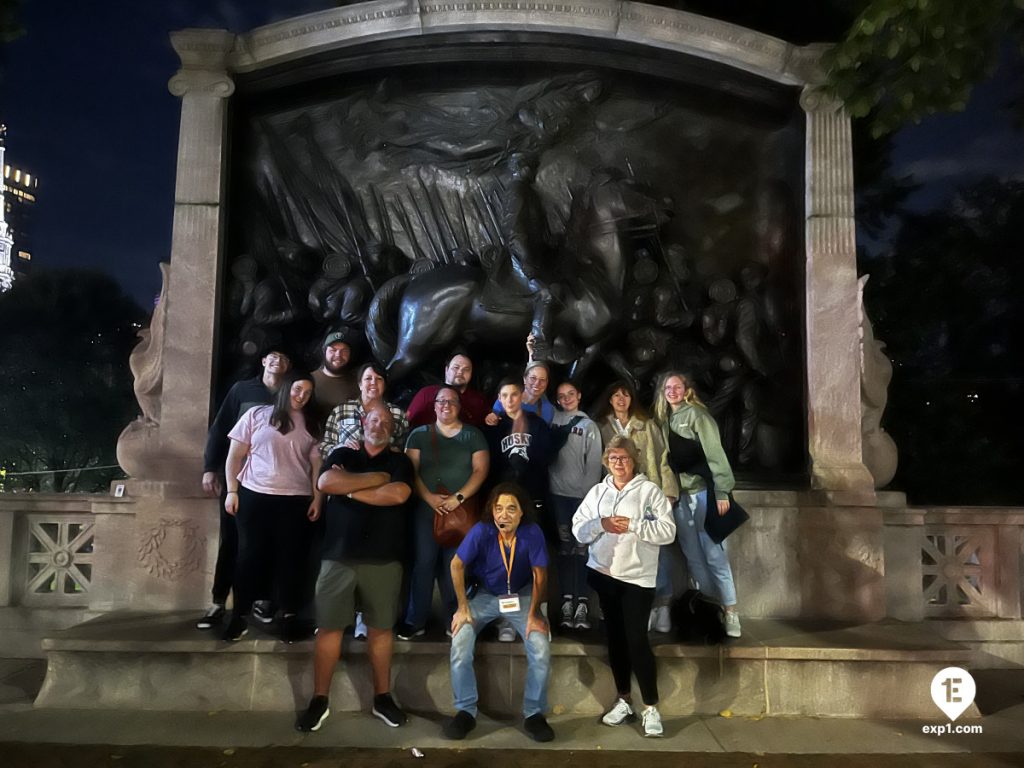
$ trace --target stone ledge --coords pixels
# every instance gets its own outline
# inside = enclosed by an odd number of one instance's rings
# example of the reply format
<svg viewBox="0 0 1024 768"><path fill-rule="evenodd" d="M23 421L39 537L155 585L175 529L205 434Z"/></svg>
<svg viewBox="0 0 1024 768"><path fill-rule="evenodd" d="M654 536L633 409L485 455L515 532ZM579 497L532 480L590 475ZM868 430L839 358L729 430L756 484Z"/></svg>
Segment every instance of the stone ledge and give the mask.
<svg viewBox="0 0 1024 768"><path fill-rule="evenodd" d="M1024 620L1016 619L955 619L943 620L933 619L929 623L941 637L954 642L1019 642L1024 643Z"/></svg>
<svg viewBox="0 0 1024 768"><path fill-rule="evenodd" d="M972 650L939 637L928 625L887 622L867 626L752 619L745 623L745 637L731 645L710 647L657 642L661 709L668 715L715 713L727 708L737 715L812 715L889 718L934 716L927 690L934 673L945 666L970 664ZM287 646L254 627L250 637L229 646L192 628L194 613L154 614L112 614L54 635L43 642L48 655L47 678L36 702L36 707L180 711L197 710L270 711L301 708L311 689L311 642ZM591 632L578 639L559 637L553 643L550 705L556 713L598 714L615 692L599 633ZM393 667L394 691L406 707L422 711L446 711L451 700L447 641L397 641ZM477 672L483 711L513 715L519 709L525 666L522 643L479 642ZM365 643L347 638L332 690L332 707L344 711L366 709L372 697ZM921 696L905 695L920 689Z"/></svg>
<svg viewBox="0 0 1024 768"><path fill-rule="evenodd" d="M919 510L924 513L925 524L962 525L1000 525L1019 526L1024 525L1024 508L1018 507L930 507Z"/></svg>
<svg viewBox="0 0 1024 768"><path fill-rule="evenodd" d="M970 654L959 643L934 631L935 623L881 622L864 626L800 620L745 619L743 638L716 646L675 643L665 636L652 635L655 655L660 658L690 658L883 661L929 661L937 659L969 660ZM264 654L304 655L312 648L311 640L288 646L260 628L251 624L249 637L228 645L212 634L193 630L194 612L177 612L160 614L115 611L43 638L42 646L45 651L77 651L123 653ZM605 649L600 631L592 630L578 636L555 636L551 646L553 657L604 657ZM448 655L448 640L421 639L405 641L395 639L395 655ZM482 639L477 644L477 655L493 657L524 657L522 642L503 643ZM344 653L365 654L366 642L346 636ZM956 640L977 640L981 638L963 636Z"/></svg>

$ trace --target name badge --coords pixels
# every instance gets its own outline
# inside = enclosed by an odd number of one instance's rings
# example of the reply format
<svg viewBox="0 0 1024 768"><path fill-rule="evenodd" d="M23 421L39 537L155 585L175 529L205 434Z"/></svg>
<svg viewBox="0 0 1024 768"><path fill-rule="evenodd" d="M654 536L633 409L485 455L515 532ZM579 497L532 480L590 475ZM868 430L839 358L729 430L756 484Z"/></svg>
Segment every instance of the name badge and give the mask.
<svg viewBox="0 0 1024 768"><path fill-rule="evenodd" d="M518 594L499 596L499 612L503 614L514 613L518 612L520 609L520 602Z"/></svg>

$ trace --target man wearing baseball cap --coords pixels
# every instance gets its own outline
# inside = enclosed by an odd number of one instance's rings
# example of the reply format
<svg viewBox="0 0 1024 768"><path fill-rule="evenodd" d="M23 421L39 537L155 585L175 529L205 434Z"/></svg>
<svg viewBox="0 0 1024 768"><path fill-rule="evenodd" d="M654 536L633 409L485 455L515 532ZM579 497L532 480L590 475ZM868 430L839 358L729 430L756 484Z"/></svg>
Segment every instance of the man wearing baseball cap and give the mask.
<svg viewBox="0 0 1024 768"><path fill-rule="evenodd" d="M345 329L328 333L323 343L323 360L321 368L311 374L315 383L314 402L318 414L323 422L335 407L358 396L358 388L353 370L349 366L352 354L352 344L354 333Z"/></svg>

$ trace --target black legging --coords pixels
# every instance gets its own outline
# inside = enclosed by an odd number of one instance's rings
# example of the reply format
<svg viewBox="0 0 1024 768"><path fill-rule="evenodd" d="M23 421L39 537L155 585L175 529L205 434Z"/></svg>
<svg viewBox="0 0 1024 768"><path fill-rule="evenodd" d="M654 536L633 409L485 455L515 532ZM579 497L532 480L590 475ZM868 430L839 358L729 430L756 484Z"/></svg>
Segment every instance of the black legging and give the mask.
<svg viewBox="0 0 1024 768"><path fill-rule="evenodd" d="M250 614L253 601L274 594L279 596L282 612L296 613L303 608L307 598L305 591L307 565L314 526L306 517L312 497L271 495L255 492L240 485L236 520L238 532L238 550L234 589L235 593L234 611L237 616Z"/></svg>
<svg viewBox="0 0 1024 768"><path fill-rule="evenodd" d="M236 519L224 510L225 494L223 490L219 497L220 507L220 532L218 550L212 592L212 599L214 603L221 605L225 604L233 585L237 563L238 536Z"/></svg>
<svg viewBox="0 0 1024 768"><path fill-rule="evenodd" d="M648 638L648 623L655 592L654 588L645 588L630 584L588 568L588 582L598 595L603 613L607 637L609 661L618 693L628 695L632 686L632 675L635 674L644 704L652 706L658 703L657 678L655 660Z"/></svg>

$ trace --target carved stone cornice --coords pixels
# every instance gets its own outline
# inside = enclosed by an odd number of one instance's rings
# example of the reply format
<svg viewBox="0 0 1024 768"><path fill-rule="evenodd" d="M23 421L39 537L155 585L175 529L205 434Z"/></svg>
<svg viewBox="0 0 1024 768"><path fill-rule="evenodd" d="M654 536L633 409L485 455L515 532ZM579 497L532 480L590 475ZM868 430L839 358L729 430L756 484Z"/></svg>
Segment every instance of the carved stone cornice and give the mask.
<svg viewBox="0 0 1024 768"><path fill-rule="evenodd" d="M789 58L785 66L784 70L792 75L794 80L811 85L822 85L826 79L826 73L820 62L826 51L831 48L833 44L821 43L815 43L804 46L791 48Z"/></svg>
<svg viewBox="0 0 1024 768"><path fill-rule="evenodd" d="M227 68L229 55L235 45L236 35L226 30L214 29L186 29L170 33L171 44L181 60L182 68L224 72Z"/></svg>
<svg viewBox="0 0 1024 768"><path fill-rule="evenodd" d="M670 30L673 36L683 43L701 42L706 50L742 51L770 59L781 59L790 45L783 41L757 31L719 20L660 6L631 2L621 2L621 18L628 22L635 22L641 28Z"/></svg>
<svg viewBox="0 0 1024 768"><path fill-rule="evenodd" d="M283 61L295 59L328 49L380 39L396 38L422 34L419 3L415 0L377 0L370 2L353 4L289 19L259 28L238 37L236 49L231 57L230 66L235 71L250 71Z"/></svg>
<svg viewBox="0 0 1024 768"><path fill-rule="evenodd" d="M377 41L443 33L510 32L558 33L625 42L676 51L729 65L780 83L796 85L822 81L819 62L824 46L814 45L799 47L765 34L722 21L663 7L620 0L405 0L378 0L348 5L278 22L239 36L227 65L231 72L249 72L327 51Z"/></svg>

